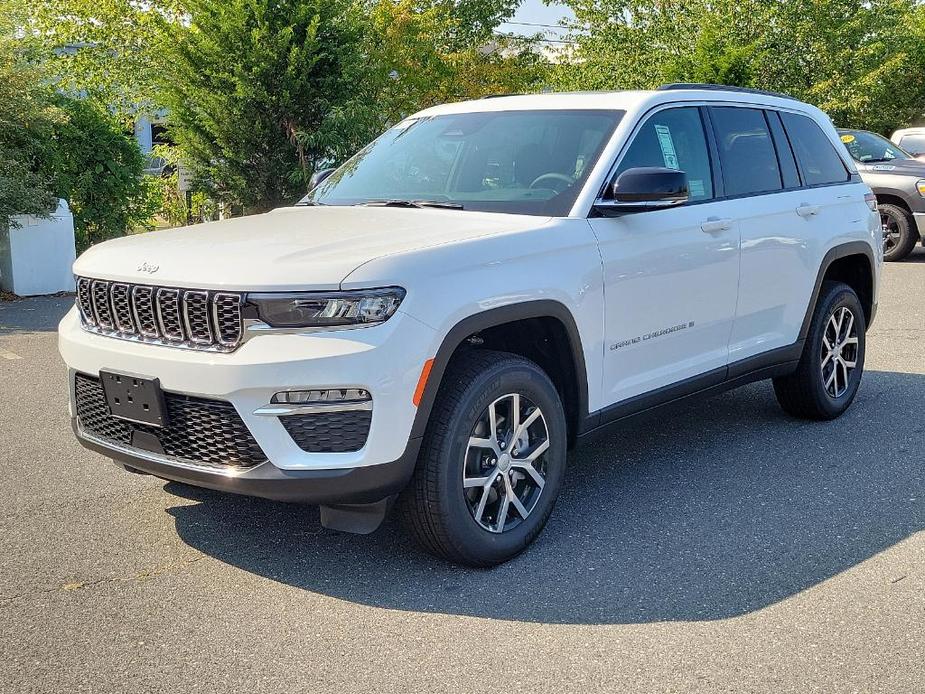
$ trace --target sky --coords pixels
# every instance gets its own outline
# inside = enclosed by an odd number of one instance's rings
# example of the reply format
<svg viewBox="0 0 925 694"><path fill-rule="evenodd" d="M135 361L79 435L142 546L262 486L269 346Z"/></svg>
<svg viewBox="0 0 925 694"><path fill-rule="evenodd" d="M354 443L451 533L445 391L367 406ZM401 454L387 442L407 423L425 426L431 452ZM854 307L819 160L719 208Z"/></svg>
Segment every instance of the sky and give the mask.
<svg viewBox="0 0 925 694"><path fill-rule="evenodd" d="M570 16L569 10L562 5L556 4L548 6L544 4L542 0L523 0L522 4L509 23L503 24L499 29L505 32L523 34L533 34L539 32L545 32L548 39L554 40L562 35L562 30L550 27L524 26L531 24L557 25L560 19L566 16Z"/></svg>

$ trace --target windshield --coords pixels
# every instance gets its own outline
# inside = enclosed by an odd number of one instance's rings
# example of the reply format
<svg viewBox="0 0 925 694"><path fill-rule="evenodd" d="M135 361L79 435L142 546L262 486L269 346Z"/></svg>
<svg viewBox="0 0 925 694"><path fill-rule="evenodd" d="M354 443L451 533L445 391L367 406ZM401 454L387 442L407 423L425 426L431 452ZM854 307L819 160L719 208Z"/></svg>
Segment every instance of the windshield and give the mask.
<svg viewBox="0 0 925 694"><path fill-rule="evenodd" d="M894 160L904 160L912 157L898 146L881 136L865 131L853 131L839 130L840 139L845 145L851 156L855 161L864 163L883 162Z"/></svg>
<svg viewBox="0 0 925 694"><path fill-rule="evenodd" d="M549 216L567 216L586 179L624 112L596 110L537 110L454 114L403 120L357 154L305 197L301 204L345 205L410 202L441 203L450 208Z"/></svg>

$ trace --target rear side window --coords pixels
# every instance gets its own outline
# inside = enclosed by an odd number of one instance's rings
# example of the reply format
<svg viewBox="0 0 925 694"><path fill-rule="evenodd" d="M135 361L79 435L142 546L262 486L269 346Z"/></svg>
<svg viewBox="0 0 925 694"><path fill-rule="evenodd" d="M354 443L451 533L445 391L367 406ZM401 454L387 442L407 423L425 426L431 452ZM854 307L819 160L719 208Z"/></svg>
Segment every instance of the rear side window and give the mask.
<svg viewBox="0 0 925 694"><path fill-rule="evenodd" d="M916 134L914 135L906 135L902 137L899 145L909 152L915 154L919 154L925 152L925 135Z"/></svg>
<svg viewBox="0 0 925 694"><path fill-rule="evenodd" d="M686 172L688 179L690 201L713 199L714 195L710 156L699 108L695 107L681 107L664 110L653 115L642 125L631 143L616 172L618 174L628 169L638 167L664 167Z"/></svg>
<svg viewBox="0 0 925 694"><path fill-rule="evenodd" d="M728 196L773 192L782 189L782 180L777 156L764 112L758 109L731 107L713 107L710 112L713 122L722 168L725 191Z"/></svg>
<svg viewBox="0 0 925 694"><path fill-rule="evenodd" d="M846 182L850 176L848 171L833 145L820 127L809 117L791 113L781 112L781 116L803 174L806 185L819 185Z"/></svg>

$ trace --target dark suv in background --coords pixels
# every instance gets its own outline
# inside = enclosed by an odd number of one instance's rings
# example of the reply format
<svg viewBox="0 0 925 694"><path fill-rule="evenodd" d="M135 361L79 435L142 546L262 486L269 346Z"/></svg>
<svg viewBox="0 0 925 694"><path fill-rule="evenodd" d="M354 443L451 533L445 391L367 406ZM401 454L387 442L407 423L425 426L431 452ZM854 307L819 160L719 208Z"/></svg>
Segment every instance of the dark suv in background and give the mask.
<svg viewBox="0 0 925 694"><path fill-rule="evenodd" d="M884 234L884 260L895 261L904 259L925 235L925 162L918 159L889 140L874 133L861 130L838 129L839 136L853 159L857 162L861 177L876 195Z"/></svg>

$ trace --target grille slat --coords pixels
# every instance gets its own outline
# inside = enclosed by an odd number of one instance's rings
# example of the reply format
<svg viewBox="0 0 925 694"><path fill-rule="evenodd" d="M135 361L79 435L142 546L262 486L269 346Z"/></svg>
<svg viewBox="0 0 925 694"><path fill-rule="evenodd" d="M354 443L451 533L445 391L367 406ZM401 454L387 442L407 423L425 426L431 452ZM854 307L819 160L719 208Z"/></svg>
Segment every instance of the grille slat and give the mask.
<svg viewBox="0 0 925 694"><path fill-rule="evenodd" d="M79 278L77 282L77 305L80 311L82 317L85 322L92 325L96 323L94 315L91 293L91 281L86 278Z"/></svg>
<svg viewBox="0 0 925 694"><path fill-rule="evenodd" d="M180 310L179 290L175 289L162 288L157 290L156 297L156 307L159 328L163 337L172 342L183 342L185 338Z"/></svg>
<svg viewBox="0 0 925 694"><path fill-rule="evenodd" d="M243 337L242 294L238 293L137 285L78 277L77 282L77 304L85 329L112 337L150 342L185 348L228 352L238 347Z"/></svg>
<svg viewBox="0 0 925 694"><path fill-rule="evenodd" d="M91 286L91 298L97 325L104 329L112 330L114 327L109 298L109 287L110 283L105 281L93 280Z"/></svg>
<svg viewBox="0 0 925 694"><path fill-rule="evenodd" d="M140 334L149 338L158 338L160 334L158 330L153 304L153 298L154 292L151 287L143 286L135 286L132 290L132 302L136 320Z"/></svg>
<svg viewBox="0 0 925 694"><path fill-rule="evenodd" d="M136 330L131 308L130 293L130 289L127 284L115 283L111 287L111 302L115 326L118 331L128 334L136 334Z"/></svg>
<svg viewBox="0 0 925 694"><path fill-rule="evenodd" d="M135 432L140 432L157 437L165 456L181 463L218 469L250 467L266 461L266 456L231 403L191 397L165 392L168 427L161 428L129 422L111 416L100 379L82 374L75 374L76 408L80 426L84 432L109 442L131 448Z"/></svg>

